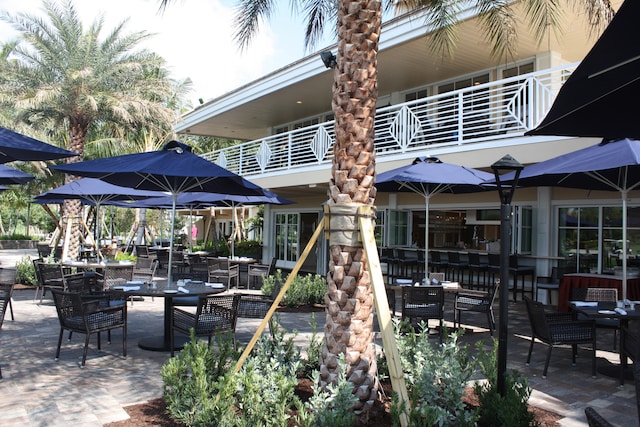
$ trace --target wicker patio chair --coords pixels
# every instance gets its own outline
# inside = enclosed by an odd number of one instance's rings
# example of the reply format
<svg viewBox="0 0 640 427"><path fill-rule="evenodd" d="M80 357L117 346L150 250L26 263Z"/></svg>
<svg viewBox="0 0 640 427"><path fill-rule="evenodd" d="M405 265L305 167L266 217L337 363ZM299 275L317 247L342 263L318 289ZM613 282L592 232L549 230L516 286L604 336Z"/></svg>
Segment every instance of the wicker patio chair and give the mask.
<svg viewBox="0 0 640 427"><path fill-rule="evenodd" d="M636 402L639 420L640 420L640 320L630 320L622 324L621 329L621 356L622 368L620 371L620 386L624 385L625 371L628 366L628 358L633 362L633 373L635 381Z"/></svg>
<svg viewBox="0 0 640 427"><path fill-rule="evenodd" d="M604 419L596 410L591 407L585 407L585 413L589 427L613 427L613 425Z"/></svg>
<svg viewBox="0 0 640 427"><path fill-rule="evenodd" d="M248 288L252 284L252 279L260 279L260 284L262 284L263 278L267 277L275 273L277 261L277 257L273 257L269 265L265 264L248 264Z"/></svg>
<svg viewBox="0 0 640 427"><path fill-rule="evenodd" d="M537 339L548 346L548 350L542 377L546 379L552 349L556 346L561 345L571 345L572 349L572 356L573 364L575 365L578 344L588 344L591 346L592 358L592 376L596 378L596 341L595 322L592 320L577 320L576 313L549 313L545 312L544 304L533 300L526 296L524 297L531 328L531 341L527 358L526 365L529 366L532 352L535 341Z"/></svg>
<svg viewBox="0 0 640 427"><path fill-rule="evenodd" d="M230 290L232 281L235 280L236 286L239 290L240 283L239 282L239 265L232 265L229 259L219 258L207 258L208 266L208 281L210 282L221 281L226 282L226 285Z"/></svg>
<svg viewBox="0 0 640 427"><path fill-rule="evenodd" d="M0 288L0 329L1 329L6 310L10 303L11 295L7 290L4 290ZM0 368L0 380L2 377L2 372Z"/></svg>
<svg viewBox="0 0 640 427"><path fill-rule="evenodd" d="M12 302L13 290L16 281L17 271L15 268L0 268L0 291L8 292L9 298L8 303L10 311L12 321L15 321ZM0 319L0 329L2 325L2 319ZM4 312L2 314L4 317Z"/></svg>
<svg viewBox="0 0 640 427"><path fill-rule="evenodd" d="M486 291L468 290L463 290L456 293L454 300L454 327L460 327L461 321L461 314L463 311L480 313L486 314L491 336L493 336L495 328L495 319L493 311L493 307L499 286L499 281L498 281Z"/></svg>
<svg viewBox="0 0 640 427"><path fill-rule="evenodd" d="M439 331L440 341L443 337L444 303L444 289L440 286L423 286L417 287L407 286L402 288L402 304L401 311L402 319L407 319L411 325L415 325L421 321L427 322L431 319L436 319L439 323Z"/></svg>
<svg viewBox="0 0 640 427"><path fill-rule="evenodd" d="M194 330L196 337L203 336L207 336L209 345L213 335L217 333L229 332L235 334L238 307L241 296L238 294L229 294L227 295L201 296L198 300L197 309L195 313L184 310L174 306L172 310L170 334L170 340L171 356L174 357L174 347L175 333L179 332L189 335L191 330Z"/></svg>
<svg viewBox="0 0 640 427"><path fill-rule="evenodd" d="M133 280L133 277L135 265L131 263L130 265L120 266L111 266L107 265L102 273L102 277L98 279L98 284L101 285L103 290L108 290L116 286L124 285L128 282Z"/></svg>
<svg viewBox="0 0 640 427"><path fill-rule="evenodd" d="M83 298L82 294L75 292L66 292L56 289L51 289L61 327L55 359L59 359L63 335L65 330L85 334L85 342L81 366L85 366L88 349L89 341L92 334L97 334L98 349L101 349L101 332L122 328L123 332L123 356L126 357L127 317L127 304L122 304L111 306L100 302L99 298L87 300Z"/></svg>

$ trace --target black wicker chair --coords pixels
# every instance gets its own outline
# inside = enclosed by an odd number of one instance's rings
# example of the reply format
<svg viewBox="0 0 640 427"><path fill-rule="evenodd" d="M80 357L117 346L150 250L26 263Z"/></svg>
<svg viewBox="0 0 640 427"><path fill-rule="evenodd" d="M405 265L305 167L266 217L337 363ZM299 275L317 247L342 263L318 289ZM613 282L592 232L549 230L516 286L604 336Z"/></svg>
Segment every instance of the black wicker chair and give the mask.
<svg viewBox="0 0 640 427"><path fill-rule="evenodd" d="M253 279L258 279L258 278L262 281L264 277L268 277L276 272L277 257L273 257L269 265L263 264L248 264L248 278L249 286L250 288Z"/></svg>
<svg viewBox="0 0 640 427"><path fill-rule="evenodd" d="M195 313L186 311L177 307L172 307L170 341L171 355L173 358L174 352L174 345L175 333L179 332L189 335L192 328L197 336L206 336L210 345L212 336L217 333L231 332L235 334L236 323L238 312L238 308L241 296L238 294L229 294L227 295L201 296L198 302L197 308Z"/></svg>
<svg viewBox="0 0 640 427"><path fill-rule="evenodd" d="M0 329L1 329L6 310L10 303L11 297L11 293L8 291L4 289L0 288ZM2 372L0 368L0 380L2 377Z"/></svg>
<svg viewBox="0 0 640 427"><path fill-rule="evenodd" d="M585 413L589 427L613 427L613 425L604 419L596 410L591 407L585 407Z"/></svg>
<svg viewBox="0 0 640 427"><path fill-rule="evenodd" d="M9 297L8 304L11 316L11 320L15 321L13 309L12 302L13 289L16 281L17 271L15 268L0 268L0 290L8 293ZM0 319L0 329L2 325L2 319ZM2 314L4 315L4 311Z"/></svg>
<svg viewBox="0 0 640 427"><path fill-rule="evenodd" d="M89 342L91 334L97 334L98 349L101 349L101 332L122 328L123 332L123 356L126 357L127 317L127 304L111 305L107 302L101 301L98 295L84 298L82 294L77 292L66 292L56 289L51 289L61 327L55 359L59 359L60 352L63 335L65 330L85 334L85 342L81 366L85 366Z"/></svg>
<svg viewBox="0 0 640 427"><path fill-rule="evenodd" d="M624 385L625 371L628 366L628 359L633 360L633 373L635 381L636 401L639 420L640 420L640 320L630 320L627 322L623 322L621 326L621 347L620 345L622 368L620 371L620 386Z"/></svg>
<svg viewBox="0 0 640 427"><path fill-rule="evenodd" d="M461 321L461 315L462 311L481 313L485 313L487 317L490 333L492 337L495 329L495 320L493 310L493 305L496 298L499 285L499 281L486 291L464 290L456 293L454 301L454 327L460 327Z"/></svg>
<svg viewBox="0 0 640 427"><path fill-rule="evenodd" d="M442 286L421 286L417 287L407 286L402 288L402 307L401 311L402 319L408 319L409 324L416 326L417 322L423 321L427 322L431 319L436 319L439 323L439 334L441 341L443 337L444 303L444 290Z"/></svg>
<svg viewBox="0 0 640 427"><path fill-rule="evenodd" d="M527 358L526 365L529 366L532 352L535 340L537 339L548 346L548 350L542 377L546 379L552 348L559 345L571 345L572 349L572 359L575 366L578 344L588 344L591 346L592 358L592 376L596 378L596 335L595 322L592 320L577 320L576 313L549 313L545 312L545 306L540 302L534 301L526 296L524 298L531 327L531 341Z"/></svg>

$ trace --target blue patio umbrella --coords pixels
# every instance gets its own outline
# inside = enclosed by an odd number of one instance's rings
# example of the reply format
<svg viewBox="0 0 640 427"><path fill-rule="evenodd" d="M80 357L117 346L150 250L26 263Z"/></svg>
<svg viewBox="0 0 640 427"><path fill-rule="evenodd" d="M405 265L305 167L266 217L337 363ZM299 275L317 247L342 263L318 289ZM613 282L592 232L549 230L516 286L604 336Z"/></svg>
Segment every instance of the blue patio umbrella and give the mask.
<svg viewBox="0 0 640 427"><path fill-rule="evenodd" d="M425 228L425 273L428 273L428 261L429 241L428 237L429 219L429 203L432 196L442 193L465 193L482 191L489 188L480 186L494 175L489 173L466 167L442 162L436 157L416 158L412 164L378 174L376 180L377 191L388 192L412 192L422 195L425 200L426 221Z"/></svg>
<svg viewBox="0 0 640 427"><path fill-rule="evenodd" d="M191 210L216 206L221 206L230 207L235 210L236 205L247 205L270 204L282 205L295 203L293 201L283 198L268 190L263 189L263 195L233 195L218 193L213 193L191 192L179 194L176 200L176 208ZM131 203L118 204L121 206L167 209L172 207L172 198L168 196L144 199ZM234 245L232 245L232 251L231 255L234 256Z"/></svg>
<svg viewBox="0 0 640 427"><path fill-rule="evenodd" d="M73 199L82 201L85 204L95 205L97 218L94 233L96 244L98 244L100 237L100 218L99 213L101 205L107 202L117 200L135 200L143 198L156 197L165 193L154 191L142 190L114 185L104 181L94 178L83 178L42 193L34 197L34 202L53 203L57 203L61 200Z"/></svg>
<svg viewBox="0 0 640 427"><path fill-rule="evenodd" d="M0 185L24 184L34 179L34 176L2 164L0 164Z"/></svg>
<svg viewBox="0 0 640 427"><path fill-rule="evenodd" d="M49 168L78 176L97 178L112 184L144 190L163 191L172 194L172 210L170 252L168 275L171 279L174 228L177 197L181 193L194 191L205 192L222 192L239 195L263 195L261 188L228 170L192 153L190 146L176 141L170 141L160 150L112 157L54 166Z"/></svg>
<svg viewBox="0 0 640 427"><path fill-rule="evenodd" d="M604 141L598 144L525 167L521 172L518 182L518 186L553 186L592 190L615 191L620 192L622 203L622 253L627 254L627 198L630 191L639 189L640 183L640 140L621 139L613 141ZM627 297L627 257L623 255L622 260L623 279L622 286L623 299ZM511 173L504 176L504 181L508 183L515 176ZM487 181L493 183L494 179Z"/></svg>
<svg viewBox="0 0 640 427"><path fill-rule="evenodd" d="M40 141L25 135L10 130L0 126L0 163L6 163L18 160L27 161L53 160L68 157L76 156L79 154Z"/></svg>

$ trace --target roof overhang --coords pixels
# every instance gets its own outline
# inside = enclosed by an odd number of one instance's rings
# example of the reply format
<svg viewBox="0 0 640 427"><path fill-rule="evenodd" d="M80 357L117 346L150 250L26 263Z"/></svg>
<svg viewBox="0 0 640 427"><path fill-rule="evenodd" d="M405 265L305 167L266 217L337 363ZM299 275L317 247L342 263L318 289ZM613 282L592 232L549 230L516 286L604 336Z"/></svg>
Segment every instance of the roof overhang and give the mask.
<svg viewBox="0 0 640 427"><path fill-rule="evenodd" d="M318 52L310 55L219 97L211 100L185 115L176 126L176 132L245 140L255 140L270 134L271 127L318 115L331 110L333 70L326 68L321 60ZM461 12L455 52L453 58L444 58L432 52L429 47L424 13L420 12L391 19L383 25L378 58L378 84L380 97L396 92L492 68L500 64L490 54L491 45L485 41L477 21L468 10ZM563 27L564 34L560 45L550 39L548 49L562 51L563 61L572 62L581 60L589 49L587 24L575 23L575 16L567 14L566 19L572 21ZM523 24L518 29L518 55L509 63L532 57L541 50L532 34ZM335 45L321 50L337 50Z"/></svg>

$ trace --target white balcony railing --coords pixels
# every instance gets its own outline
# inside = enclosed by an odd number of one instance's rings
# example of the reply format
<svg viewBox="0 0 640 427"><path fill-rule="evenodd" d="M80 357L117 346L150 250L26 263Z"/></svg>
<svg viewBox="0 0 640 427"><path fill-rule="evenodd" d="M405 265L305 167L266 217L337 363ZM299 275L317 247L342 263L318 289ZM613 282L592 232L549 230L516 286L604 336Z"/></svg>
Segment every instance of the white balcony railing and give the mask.
<svg viewBox="0 0 640 427"><path fill-rule="evenodd" d="M520 136L537 125L548 112L559 89L578 64L544 70L441 94L379 109L376 114L375 128L377 156L381 156L423 150L425 146L440 147L471 144ZM332 121L236 145L203 155L208 159L242 176L252 176L286 170L331 163L335 138L334 122Z"/></svg>

